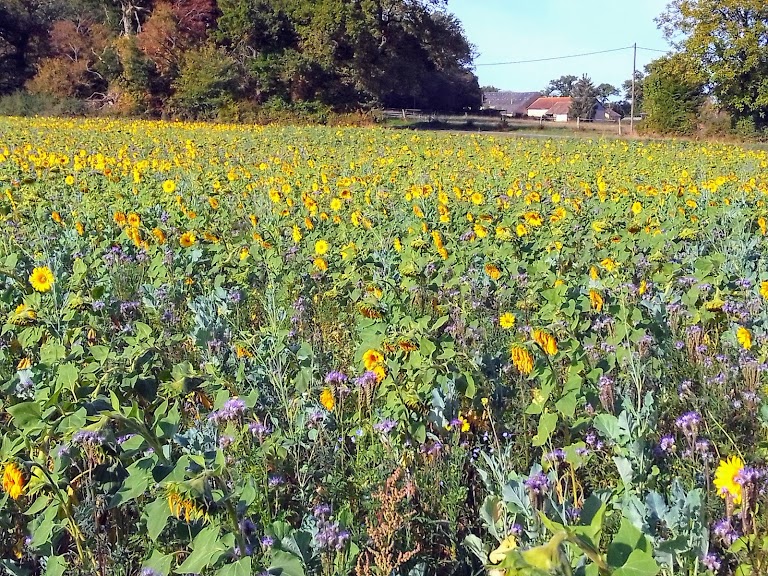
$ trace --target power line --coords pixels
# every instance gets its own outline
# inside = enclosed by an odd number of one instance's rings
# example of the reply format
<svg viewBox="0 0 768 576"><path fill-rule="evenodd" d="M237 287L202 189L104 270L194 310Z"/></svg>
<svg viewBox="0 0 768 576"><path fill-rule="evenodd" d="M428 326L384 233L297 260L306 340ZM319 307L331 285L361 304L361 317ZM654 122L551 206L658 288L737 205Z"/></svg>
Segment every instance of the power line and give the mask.
<svg viewBox="0 0 768 576"><path fill-rule="evenodd" d="M590 52L551 57L522 60L501 62L483 63L476 63L475 66L491 66L510 65L532 63L575 58L601 54L616 52L633 49L635 46L625 46L627 47L616 48ZM661 50L649 48L642 48L638 46L637 49L666 53L669 50Z"/></svg>
<svg viewBox="0 0 768 576"><path fill-rule="evenodd" d="M617 48L585 53L576 54L552 57L523 60L503 62L487 63L479 63L475 66L493 66L502 65L519 64L540 62L581 57L606 53L615 52L631 49L632 45L627 47Z"/></svg>
<svg viewBox="0 0 768 576"><path fill-rule="evenodd" d="M667 53L670 51L668 50L663 50L651 48L642 47L638 46L637 49L640 50L662 53Z"/></svg>

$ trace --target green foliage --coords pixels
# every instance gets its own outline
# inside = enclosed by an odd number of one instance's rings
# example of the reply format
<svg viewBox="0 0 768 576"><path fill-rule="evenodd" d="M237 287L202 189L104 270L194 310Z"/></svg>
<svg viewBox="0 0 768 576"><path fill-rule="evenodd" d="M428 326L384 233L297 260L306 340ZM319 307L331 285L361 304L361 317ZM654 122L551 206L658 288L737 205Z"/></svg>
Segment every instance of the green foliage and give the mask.
<svg viewBox="0 0 768 576"><path fill-rule="evenodd" d="M697 128L699 110L706 98L704 94L705 78L696 63L692 62L687 56L679 54L655 60L648 68L648 75L644 81L644 109L647 115L643 128L649 131L663 134L686 135L693 134Z"/></svg>
<svg viewBox="0 0 768 576"><path fill-rule="evenodd" d="M732 114L734 124L742 133L763 128L768 124L768 85L764 80L768 73L768 6L761 0L673 0L657 21L669 39L684 36L677 44L683 56L693 61L701 63L706 83L722 107Z"/></svg>
<svg viewBox="0 0 768 576"><path fill-rule="evenodd" d="M597 97L601 94L587 75L583 75L579 80L575 82L572 91L571 96L573 100L569 113L570 118L579 118L589 120L594 118L597 105Z"/></svg>
<svg viewBox="0 0 768 576"><path fill-rule="evenodd" d="M209 44L200 48L187 51L184 55L181 65L179 76L174 83L174 95L172 99L172 104L181 115L190 117L203 118L210 117L227 102L233 99L237 76L236 63L224 52Z"/></svg>

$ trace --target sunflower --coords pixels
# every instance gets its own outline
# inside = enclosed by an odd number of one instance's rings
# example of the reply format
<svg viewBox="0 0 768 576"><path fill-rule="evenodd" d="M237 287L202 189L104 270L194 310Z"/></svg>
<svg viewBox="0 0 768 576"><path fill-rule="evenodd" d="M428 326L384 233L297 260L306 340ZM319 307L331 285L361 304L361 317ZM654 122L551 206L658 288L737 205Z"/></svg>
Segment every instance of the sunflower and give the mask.
<svg viewBox="0 0 768 576"><path fill-rule="evenodd" d="M23 493L27 482L26 480L24 471L14 462L9 462L4 469L2 481L3 490L14 500L19 498Z"/></svg>
<svg viewBox="0 0 768 576"><path fill-rule="evenodd" d="M199 520L207 521L207 516L204 510L191 498L175 490L168 492L167 499L169 508L172 515L187 522Z"/></svg>
<svg viewBox="0 0 768 576"><path fill-rule="evenodd" d="M518 371L523 374L529 374L533 369L533 356L524 348L514 344L510 349L511 360Z"/></svg>
<svg viewBox="0 0 768 576"><path fill-rule="evenodd" d="M164 232L160 228L156 227L152 230L153 237L154 236L155 237L159 245L160 244L164 244L166 240L166 236Z"/></svg>
<svg viewBox="0 0 768 576"><path fill-rule="evenodd" d="M79 221L75 223L75 228L78 234L78 235L82 236L84 233L84 226L81 221L80 223Z"/></svg>
<svg viewBox="0 0 768 576"><path fill-rule="evenodd" d="M61 223L62 222L62 218L59 212L58 211L54 211L51 216L52 220L57 223Z"/></svg>
<svg viewBox="0 0 768 576"><path fill-rule="evenodd" d="M116 224L121 227L125 225L127 220L126 216L124 212L117 212L113 214L113 219Z"/></svg>
<svg viewBox="0 0 768 576"><path fill-rule="evenodd" d="M191 246L195 244L196 240L196 236L193 232L189 231L182 234L179 241L181 246L186 248Z"/></svg>
<svg viewBox="0 0 768 576"><path fill-rule="evenodd" d="M760 285L760 295L764 298L768 299L768 281L762 281Z"/></svg>
<svg viewBox="0 0 768 576"><path fill-rule="evenodd" d="M376 366L382 363L384 358L382 354L378 351L374 349L368 349L363 355L363 362L367 370L372 370Z"/></svg>
<svg viewBox="0 0 768 576"><path fill-rule="evenodd" d="M742 498L742 487L737 481L737 477L744 466L744 462L737 456L730 456L725 460L721 460L715 472L714 484L720 496L724 499L730 497L735 505L740 505Z"/></svg>
<svg viewBox="0 0 768 576"><path fill-rule="evenodd" d="M751 349L752 345L752 334L746 327L740 326L737 331L736 336L738 343L746 350Z"/></svg>
<svg viewBox="0 0 768 576"><path fill-rule="evenodd" d="M320 402L328 411L332 411L335 406L335 399L333 393L330 389L326 388L321 392L320 397Z"/></svg>
<svg viewBox="0 0 768 576"><path fill-rule="evenodd" d="M533 339L544 351L547 355L554 355L558 352L557 343L555 337L541 330L537 329L534 330Z"/></svg>
<svg viewBox="0 0 768 576"><path fill-rule="evenodd" d="M322 256L328 252L329 246L328 242L322 239L315 242L315 252L318 256Z"/></svg>
<svg viewBox="0 0 768 576"><path fill-rule="evenodd" d="M515 323L516 319L514 315L510 312L506 312L499 317L499 325L505 329L509 329L513 327Z"/></svg>
<svg viewBox="0 0 768 576"><path fill-rule="evenodd" d="M50 291L54 282L54 277L52 271L46 266L41 267L35 267L29 278L29 282L35 291L44 292Z"/></svg>
<svg viewBox="0 0 768 576"><path fill-rule="evenodd" d="M484 266L485 273L492 279L497 280L500 278L501 274L499 268L492 264L489 263Z"/></svg>
<svg viewBox="0 0 768 576"><path fill-rule="evenodd" d="M313 265L319 270L324 272L328 270L328 265L326 261L322 258L318 257L313 260Z"/></svg>
<svg viewBox="0 0 768 576"><path fill-rule="evenodd" d="M601 312L604 304L604 299L597 290L591 289L589 292L589 296L591 307L597 311L598 313Z"/></svg>
<svg viewBox="0 0 768 576"><path fill-rule="evenodd" d="M133 228L137 228L140 226L141 222L140 216L136 213L135 212L131 212L127 217L127 221L129 225Z"/></svg>
<svg viewBox="0 0 768 576"><path fill-rule="evenodd" d="M174 180L165 180L162 185L162 187L163 191L169 194L174 192L176 189L176 184Z"/></svg>

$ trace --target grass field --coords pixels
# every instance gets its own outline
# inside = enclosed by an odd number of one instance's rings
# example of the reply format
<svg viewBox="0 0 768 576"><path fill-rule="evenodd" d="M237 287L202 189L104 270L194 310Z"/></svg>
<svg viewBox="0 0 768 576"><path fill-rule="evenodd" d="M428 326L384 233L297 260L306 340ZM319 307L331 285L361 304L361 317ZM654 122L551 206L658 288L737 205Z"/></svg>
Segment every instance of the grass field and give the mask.
<svg viewBox="0 0 768 576"><path fill-rule="evenodd" d="M2 118L0 122L0 457L4 472L0 504L0 563L10 574L201 574L232 575L451 574L601 574L630 575L762 573L766 565L765 464L768 417L766 405L768 152L707 143L503 137L369 128L293 128L122 121Z"/></svg>

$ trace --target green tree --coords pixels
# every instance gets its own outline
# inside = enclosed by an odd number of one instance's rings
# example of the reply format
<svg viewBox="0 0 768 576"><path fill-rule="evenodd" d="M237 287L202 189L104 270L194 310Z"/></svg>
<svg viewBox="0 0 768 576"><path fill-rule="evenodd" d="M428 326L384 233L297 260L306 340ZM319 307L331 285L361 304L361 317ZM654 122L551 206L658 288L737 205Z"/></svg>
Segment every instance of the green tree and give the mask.
<svg viewBox="0 0 768 576"><path fill-rule="evenodd" d="M186 51L182 59L179 75L173 85L175 91L171 101L173 108L184 116L199 118L211 117L226 104L233 101L237 75L236 62L222 50L209 44Z"/></svg>
<svg viewBox="0 0 768 576"><path fill-rule="evenodd" d="M607 83L602 83L596 87L596 93L601 102L607 102L611 97L620 95L619 89L612 85Z"/></svg>
<svg viewBox="0 0 768 576"><path fill-rule="evenodd" d="M547 96L555 96L568 97L572 96L574 86L578 79L576 75L564 75L559 78L551 80L543 92Z"/></svg>
<svg viewBox="0 0 768 576"><path fill-rule="evenodd" d="M644 111L643 105L644 89L644 81L646 76L644 72L637 70L635 73L634 97L635 101L635 115L643 111ZM627 104L630 105L633 98L632 84L632 80L631 78L622 82L623 96ZM630 114L628 110L626 114Z"/></svg>
<svg viewBox="0 0 768 576"><path fill-rule="evenodd" d="M573 100L569 114L571 118L593 119L595 114L597 104L598 90L594 85L591 79L586 74L579 78L574 84L571 96Z"/></svg>
<svg viewBox="0 0 768 576"><path fill-rule="evenodd" d="M684 135L693 134L697 127L697 118L700 108L706 99L705 92L706 76L698 63L684 54L675 54L653 61L648 67L648 76L644 79L645 91L645 110L647 114L644 126L650 131L663 134Z"/></svg>
<svg viewBox="0 0 768 576"><path fill-rule="evenodd" d="M674 45L690 59L701 62L713 94L724 109L731 113L734 122L744 127L761 128L768 126L768 23L768 4L763 0L673 0L657 21L669 40L680 38Z"/></svg>

